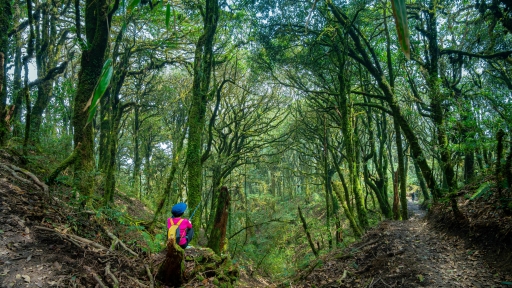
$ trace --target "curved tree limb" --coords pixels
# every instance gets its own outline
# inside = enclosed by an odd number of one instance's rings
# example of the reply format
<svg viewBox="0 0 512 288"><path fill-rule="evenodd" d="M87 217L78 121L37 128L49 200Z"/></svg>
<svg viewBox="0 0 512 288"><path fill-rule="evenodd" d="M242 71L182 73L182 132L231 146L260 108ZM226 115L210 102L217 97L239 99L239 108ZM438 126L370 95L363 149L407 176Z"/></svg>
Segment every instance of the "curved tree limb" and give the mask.
<svg viewBox="0 0 512 288"><path fill-rule="evenodd" d="M29 88L36 86L44 82L52 79L58 75L63 73L68 65L68 61L63 61L60 65L53 68L49 70L45 77L36 79L28 84Z"/></svg>
<svg viewBox="0 0 512 288"><path fill-rule="evenodd" d="M46 184L49 185L53 184L60 173L75 162L78 157L78 152L80 148L81 144L82 143L78 143L75 148L71 155L62 162L50 175L46 181Z"/></svg>

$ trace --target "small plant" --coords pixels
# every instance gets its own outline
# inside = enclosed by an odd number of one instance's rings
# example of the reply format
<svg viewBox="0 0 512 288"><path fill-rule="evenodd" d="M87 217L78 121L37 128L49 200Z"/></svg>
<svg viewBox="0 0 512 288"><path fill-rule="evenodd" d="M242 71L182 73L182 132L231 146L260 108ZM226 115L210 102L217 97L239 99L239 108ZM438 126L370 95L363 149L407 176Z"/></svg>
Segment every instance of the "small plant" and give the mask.
<svg viewBox="0 0 512 288"><path fill-rule="evenodd" d="M477 190L470 198L470 200L473 200L483 195L490 190L491 184L490 182L486 182L482 184Z"/></svg>
<svg viewBox="0 0 512 288"><path fill-rule="evenodd" d="M145 231L142 231L142 235L147 247L141 247L142 250L147 251L149 250L149 252L154 253L158 252L165 248L166 239L166 235L162 233L161 233L154 235L154 236Z"/></svg>

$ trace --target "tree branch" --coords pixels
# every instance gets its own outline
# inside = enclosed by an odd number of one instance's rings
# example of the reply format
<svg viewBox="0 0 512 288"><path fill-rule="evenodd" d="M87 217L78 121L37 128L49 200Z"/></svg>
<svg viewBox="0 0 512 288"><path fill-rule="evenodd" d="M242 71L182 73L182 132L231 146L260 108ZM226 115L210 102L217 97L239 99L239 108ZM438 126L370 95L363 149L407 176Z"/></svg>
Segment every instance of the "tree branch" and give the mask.
<svg viewBox="0 0 512 288"><path fill-rule="evenodd" d="M449 49L443 49L445 50L441 50L440 54L443 55L448 54L455 54L463 56L467 56L476 58L485 59L497 59L495 58L501 59L505 59L509 57L512 53L512 51L505 51L499 52L492 54L486 54L488 55L482 54L477 54L468 52Z"/></svg>
<svg viewBox="0 0 512 288"><path fill-rule="evenodd" d="M38 85L43 83L44 82L52 79L58 75L63 73L66 68L68 64L68 61L63 61L60 65L53 68L49 70L45 77L36 79L28 84L29 88L31 88Z"/></svg>

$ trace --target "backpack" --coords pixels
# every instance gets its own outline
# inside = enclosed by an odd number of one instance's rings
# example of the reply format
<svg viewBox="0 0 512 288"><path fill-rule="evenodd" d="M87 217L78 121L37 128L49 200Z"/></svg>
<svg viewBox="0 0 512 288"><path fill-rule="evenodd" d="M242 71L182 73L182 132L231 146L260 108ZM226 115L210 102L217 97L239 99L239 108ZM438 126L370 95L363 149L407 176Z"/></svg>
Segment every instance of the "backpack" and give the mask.
<svg viewBox="0 0 512 288"><path fill-rule="evenodd" d="M176 223L175 224L172 218L169 218L169 223L171 224L167 234L168 238L168 241L170 241L174 243L179 244L179 243L175 240L180 239L180 231L179 227L183 219L181 219Z"/></svg>

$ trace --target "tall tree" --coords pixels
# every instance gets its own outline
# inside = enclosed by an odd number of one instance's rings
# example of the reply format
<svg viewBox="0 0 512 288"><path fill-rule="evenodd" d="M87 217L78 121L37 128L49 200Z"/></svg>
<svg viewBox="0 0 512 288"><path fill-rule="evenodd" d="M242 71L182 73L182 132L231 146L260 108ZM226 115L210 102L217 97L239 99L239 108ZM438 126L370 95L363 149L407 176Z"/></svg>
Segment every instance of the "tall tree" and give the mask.
<svg viewBox="0 0 512 288"><path fill-rule="evenodd" d="M6 71L6 67L7 61L9 54L9 41L8 34L4 31L10 31L11 26L13 17L11 7L11 1L1 1L0 6L0 31L3 31L0 37L0 144L2 147L5 143L8 132L8 126L6 122L5 124L6 110L7 90L5 89L7 82Z"/></svg>
<svg viewBox="0 0 512 288"><path fill-rule="evenodd" d="M86 106L94 90L100 76L105 60L108 51L108 47L112 18L119 5L119 0L115 1L113 7L107 0L86 0L85 11L85 39L86 45L82 51L80 71L78 75L78 84L73 106L73 116L72 123L74 131L74 145L81 143L78 153L78 158L74 166L75 175L74 186L77 192L86 197L91 196L94 186L93 178L94 162L94 148L92 124L87 123L89 114Z"/></svg>
<svg viewBox="0 0 512 288"><path fill-rule="evenodd" d="M188 121L187 168L188 166L188 198L189 206L193 209L201 202L202 180L202 137L205 123L206 109L210 94L211 75L214 63L214 55L213 46L219 18L219 4L218 0L206 0L204 6L199 7L204 24L203 28L203 32L197 41L194 56L192 96L190 106ZM191 221L198 223L198 215Z"/></svg>

